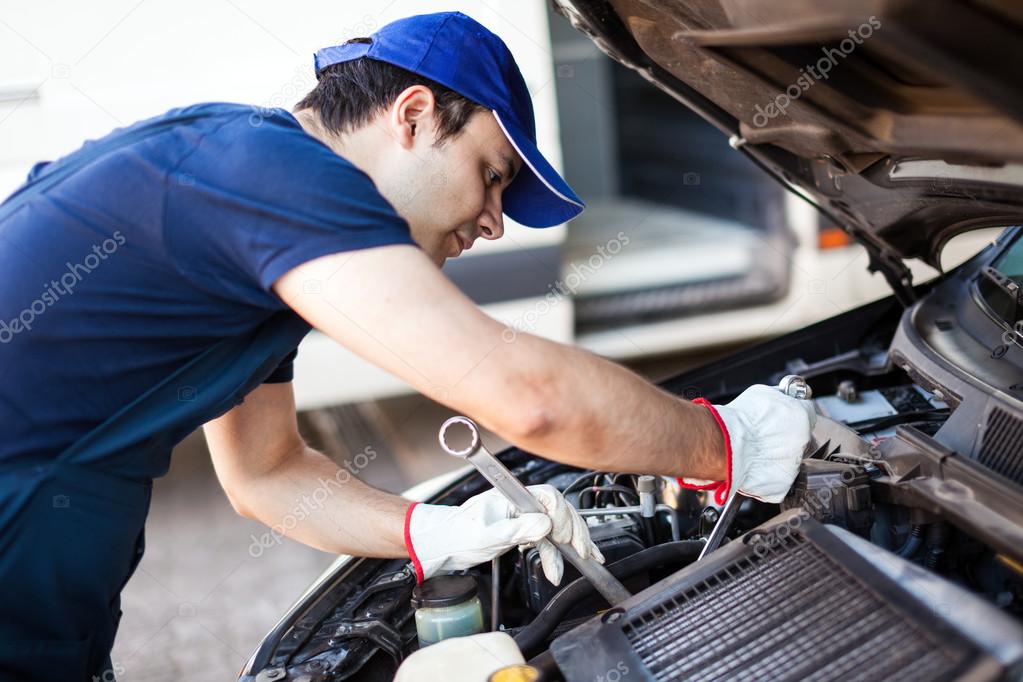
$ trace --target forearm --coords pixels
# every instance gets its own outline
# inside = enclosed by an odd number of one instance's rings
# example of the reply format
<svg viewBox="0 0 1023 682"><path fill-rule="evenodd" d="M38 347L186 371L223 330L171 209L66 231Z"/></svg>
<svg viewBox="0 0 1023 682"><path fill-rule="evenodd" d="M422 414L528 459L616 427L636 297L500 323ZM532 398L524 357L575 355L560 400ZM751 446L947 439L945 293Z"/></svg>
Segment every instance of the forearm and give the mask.
<svg viewBox="0 0 1023 682"><path fill-rule="evenodd" d="M708 410L667 394L626 369L581 350L524 333L516 333L484 314L420 253L406 246L392 246L320 258L290 271L274 285L281 298L318 329L363 358L401 378L423 394L468 415L520 447L565 463L626 471L671 474L720 480L726 476L723 438ZM311 295L303 283L312 280L328 284Z"/></svg>
<svg viewBox="0 0 1023 682"><path fill-rule="evenodd" d="M346 468L339 466L323 454L307 447L301 453L284 459L280 465L260 476L246 481L235 494L243 506L247 516L258 520L270 527L272 532L283 535L326 552L383 558L407 558L403 537L404 516L410 501L371 487L361 481Z"/></svg>
<svg viewBox="0 0 1023 682"><path fill-rule="evenodd" d="M504 360L518 365L525 376L533 377L530 381L541 386L535 393L532 402L544 415L524 415L532 427L521 431L513 424L496 424L492 426L499 434L524 449L557 461L604 470L671 475L717 480L725 479L724 441L721 432L709 410L666 392L627 369L576 347L555 343L522 333L511 343Z"/></svg>

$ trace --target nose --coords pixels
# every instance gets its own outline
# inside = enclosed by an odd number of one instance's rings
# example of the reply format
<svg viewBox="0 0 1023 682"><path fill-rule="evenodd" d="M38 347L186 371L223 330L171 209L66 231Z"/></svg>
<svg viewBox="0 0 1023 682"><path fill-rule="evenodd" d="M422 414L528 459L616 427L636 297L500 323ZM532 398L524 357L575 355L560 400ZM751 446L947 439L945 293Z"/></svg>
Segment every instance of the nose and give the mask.
<svg viewBox="0 0 1023 682"><path fill-rule="evenodd" d="M495 199L488 197L483 209L477 220L477 224L480 229L480 237L491 240L499 239L504 233L503 216L500 194L497 194Z"/></svg>

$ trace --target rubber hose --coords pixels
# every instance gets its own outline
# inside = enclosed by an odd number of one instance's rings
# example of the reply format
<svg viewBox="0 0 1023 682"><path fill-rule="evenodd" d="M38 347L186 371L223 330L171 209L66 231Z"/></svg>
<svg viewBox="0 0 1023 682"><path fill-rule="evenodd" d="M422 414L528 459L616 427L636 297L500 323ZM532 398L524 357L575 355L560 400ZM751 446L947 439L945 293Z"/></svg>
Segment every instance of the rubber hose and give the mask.
<svg viewBox="0 0 1023 682"><path fill-rule="evenodd" d="M553 682L557 680L564 680L550 650L546 650L528 661L529 665L534 667L539 675L534 682Z"/></svg>
<svg viewBox="0 0 1023 682"><path fill-rule="evenodd" d="M596 593L592 585L584 576L575 580L555 594L531 623L520 630L514 637L516 644L527 658L536 655L549 636L572 608L582 600ZM651 547L609 565L608 569L617 579L622 580L643 571L667 564L694 560L705 545L703 540L684 540Z"/></svg>
<svg viewBox="0 0 1023 682"><path fill-rule="evenodd" d="M945 523L941 522L935 522L927 529L926 540L927 552L925 558L925 566L931 570L937 568L944 550L947 538L947 527Z"/></svg>
<svg viewBox="0 0 1023 682"><path fill-rule="evenodd" d="M923 534L923 527L919 524L913 524L910 536L896 553L899 557L908 558L914 556L919 549L923 542L922 536Z"/></svg>

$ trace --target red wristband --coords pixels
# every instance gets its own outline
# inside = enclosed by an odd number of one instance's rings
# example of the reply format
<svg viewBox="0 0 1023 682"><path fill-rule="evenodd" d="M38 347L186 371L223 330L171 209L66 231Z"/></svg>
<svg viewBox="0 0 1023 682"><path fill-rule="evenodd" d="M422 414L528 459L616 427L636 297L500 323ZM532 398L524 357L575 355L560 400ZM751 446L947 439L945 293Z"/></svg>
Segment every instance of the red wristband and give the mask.
<svg viewBox="0 0 1023 682"><path fill-rule="evenodd" d="M419 559L415 552L411 539L410 524L413 510L420 502L413 502L408 507L405 515L404 526L404 543L414 568L416 576L417 583L422 583L424 580L423 570Z"/></svg>
<svg viewBox="0 0 1023 682"><path fill-rule="evenodd" d="M729 434L723 421L716 409L710 402L703 398L695 398L692 403L705 406L711 413L721 432L724 440L726 461L726 480L700 485L686 484L681 476L677 478L679 485L684 488L696 490L713 490L715 502L720 505L724 504L727 499L732 483L732 451Z"/></svg>

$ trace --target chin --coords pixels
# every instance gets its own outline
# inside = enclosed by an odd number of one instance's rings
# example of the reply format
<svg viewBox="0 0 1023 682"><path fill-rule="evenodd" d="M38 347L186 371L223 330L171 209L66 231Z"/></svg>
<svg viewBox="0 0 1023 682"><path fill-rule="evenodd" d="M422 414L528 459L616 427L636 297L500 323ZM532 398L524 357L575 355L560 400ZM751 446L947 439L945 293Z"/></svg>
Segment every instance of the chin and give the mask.
<svg viewBox="0 0 1023 682"><path fill-rule="evenodd" d="M431 255L431 259L435 265L439 268L443 266L448 259L452 257L447 254L442 252L436 252Z"/></svg>

